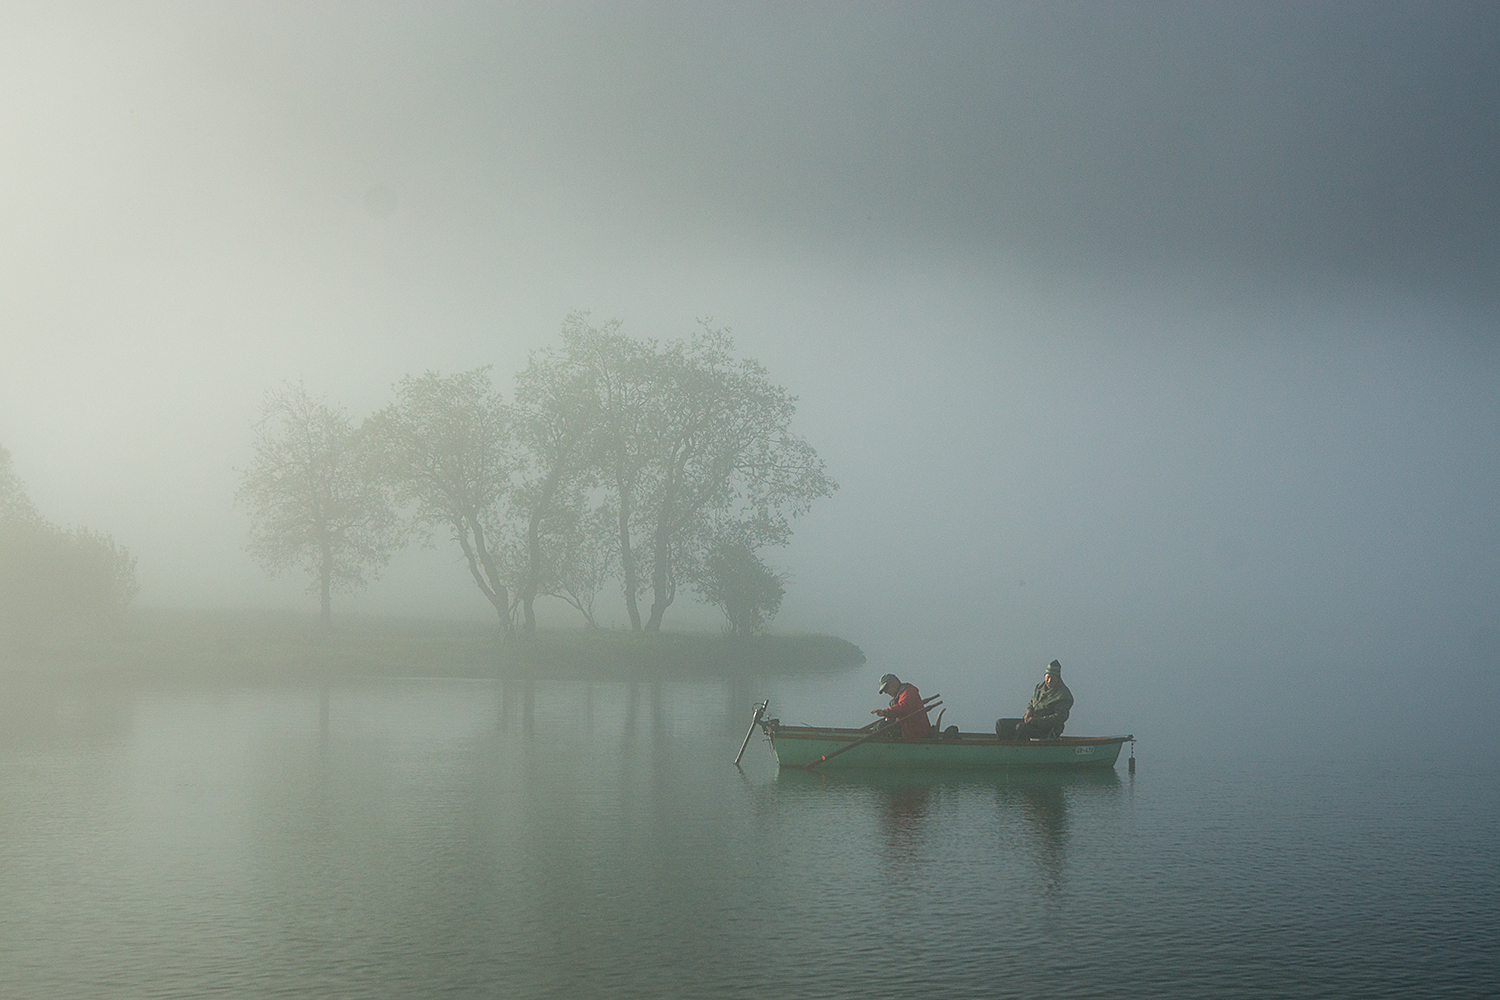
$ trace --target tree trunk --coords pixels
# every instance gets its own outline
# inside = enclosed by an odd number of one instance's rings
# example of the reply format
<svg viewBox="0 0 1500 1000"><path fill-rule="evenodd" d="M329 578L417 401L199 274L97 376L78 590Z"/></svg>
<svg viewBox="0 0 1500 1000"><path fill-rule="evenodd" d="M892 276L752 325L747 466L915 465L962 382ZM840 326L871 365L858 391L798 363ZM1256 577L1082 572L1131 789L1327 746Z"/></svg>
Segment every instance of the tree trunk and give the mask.
<svg viewBox="0 0 1500 1000"><path fill-rule="evenodd" d="M655 536L653 576L652 574L653 602L649 621L646 626L647 631L658 632L665 611L675 596L675 588L668 590L670 548L665 527L659 522Z"/></svg>
<svg viewBox="0 0 1500 1000"><path fill-rule="evenodd" d="M523 615L522 636L534 636L536 625L533 604L539 589L540 561L539 524L542 511L538 508L533 510L528 524L528 569L525 586L522 595Z"/></svg>
<svg viewBox="0 0 1500 1000"><path fill-rule="evenodd" d="M320 615L320 622L322 630L326 632L331 629L331 580L333 569L333 559L331 549L326 539L322 545L320 572L320 596L321 600Z"/></svg>
<svg viewBox="0 0 1500 1000"><path fill-rule="evenodd" d="M624 596L633 631L638 632L642 630L641 618L636 598L637 588L637 573L629 536L629 507L621 488L619 528Z"/></svg>
<svg viewBox="0 0 1500 1000"><path fill-rule="evenodd" d="M512 630L509 611L508 590L501 580L498 570L487 547L482 526L472 517L455 523L456 535L476 584L495 609L501 620L502 635L510 636Z"/></svg>
<svg viewBox="0 0 1500 1000"><path fill-rule="evenodd" d="M501 621L502 634L509 636L512 632L508 592L508 588L500 582L498 573L487 555L483 560L486 572L491 582L491 588L490 599Z"/></svg>
<svg viewBox="0 0 1500 1000"><path fill-rule="evenodd" d="M509 605L508 588L501 582L492 561L486 553L482 560L491 585L488 595L501 620L502 634L509 635L513 632Z"/></svg>
<svg viewBox="0 0 1500 1000"><path fill-rule="evenodd" d="M542 492L531 512L528 525L528 570L525 588L522 594L524 613L522 635L530 636L534 634L536 625L533 604L539 590L541 553L539 534L541 517L550 508L561 480L563 466L559 460L550 470L542 488Z"/></svg>
<svg viewBox="0 0 1500 1000"><path fill-rule="evenodd" d="M533 636L537 631L537 614L530 608L537 598L537 578L541 573L541 543L537 539L537 524L541 519L541 514L532 510L528 534L529 548L526 571L526 586L520 594L520 606L524 610L519 632L524 636Z"/></svg>

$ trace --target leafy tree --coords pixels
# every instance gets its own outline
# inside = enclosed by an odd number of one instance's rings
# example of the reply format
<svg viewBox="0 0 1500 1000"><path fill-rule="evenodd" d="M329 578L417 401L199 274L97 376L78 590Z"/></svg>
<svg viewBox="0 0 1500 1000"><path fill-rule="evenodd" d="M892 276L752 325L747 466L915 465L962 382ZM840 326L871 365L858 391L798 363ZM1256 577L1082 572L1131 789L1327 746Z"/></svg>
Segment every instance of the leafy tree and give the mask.
<svg viewBox="0 0 1500 1000"><path fill-rule="evenodd" d="M374 427L400 499L415 506L414 524L427 531L429 544L435 528L446 528L462 551L475 584L495 609L507 634L511 628L510 582L504 556L507 503L518 461L512 447L512 413L493 388L487 366L445 377L431 370L420 377L408 376L396 385L397 401L374 417Z"/></svg>
<svg viewBox="0 0 1500 1000"><path fill-rule="evenodd" d="M785 543L792 519L837 488L811 446L789 432L796 399L771 381L755 361L735 359L729 333L706 327L690 340L637 342L621 334L617 321L596 329L575 316L564 330L564 354L587 374L586 383L598 416L592 452L616 518L619 561L632 629L657 631L681 584L698 576L710 545L730 531L752 548ZM637 598L649 591L652 601L649 618L642 624Z"/></svg>
<svg viewBox="0 0 1500 1000"><path fill-rule="evenodd" d="M266 394L250 466L242 474L237 499L250 509L252 520L250 553L273 574L297 567L311 575L310 589L320 595L321 621L326 628L331 621L331 593L356 590L377 574L404 540L390 493L382 481L368 431L355 428L344 410L313 399L301 384L288 383Z"/></svg>
<svg viewBox="0 0 1500 1000"><path fill-rule="evenodd" d="M613 512L612 525L627 612L634 632L643 629L638 600L643 588L638 556L632 533L637 521L643 477L653 451L648 436L648 414L659 387L655 370L655 344L642 344L621 334L619 321L610 321L600 327L590 327L581 313L570 317L562 336L566 356L586 373L580 391L588 393L597 416L589 450Z"/></svg>
<svg viewBox="0 0 1500 1000"><path fill-rule="evenodd" d="M652 607L646 630L656 630L680 583L699 574L709 547L730 528L750 549L786 543L792 519L808 509L812 501L838 489L813 449L789 430L796 399L769 379L764 369L752 360L735 360L729 332L705 327L695 338L670 343L656 355L655 369L659 392L647 418L653 450L645 470L642 511L651 533Z"/></svg>
<svg viewBox="0 0 1500 1000"><path fill-rule="evenodd" d="M785 592L784 578L765 565L750 546L741 541L720 541L713 545L705 558L703 571L695 582L695 587L706 600L720 608L725 615L730 631L738 636L759 633L777 612Z"/></svg>
<svg viewBox="0 0 1500 1000"><path fill-rule="evenodd" d="M591 460L599 414L598 398L593 394L587 366L577 356L546 349L533 353L526 368L517 376L514 415L516 435L524 450L524 465L512 498L525 530L519 600L523 610L522 634L530 635L535 631L534 599L541 593L558 592L580 610L591 624L593 595L598 592L590 570L599 568L598 553L591 544L594 534L586 530L588 491L598 476ZM569 324L582 320L570 316Z"/></svg>

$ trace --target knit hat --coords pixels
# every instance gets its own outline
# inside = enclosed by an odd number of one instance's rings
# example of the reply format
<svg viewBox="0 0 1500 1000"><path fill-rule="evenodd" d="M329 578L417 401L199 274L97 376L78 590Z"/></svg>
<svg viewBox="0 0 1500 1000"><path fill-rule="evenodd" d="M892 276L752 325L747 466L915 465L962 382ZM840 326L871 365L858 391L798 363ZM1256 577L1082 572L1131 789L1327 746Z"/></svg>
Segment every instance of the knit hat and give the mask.
<svg viewBox="0 0 1500 1000"><path fill-rule="evenodd" d="M1055 659L1048 665L1046 673L1050 675L1058 677L1060 680L1061 674L1061 665L1059 661Z"/></svg>

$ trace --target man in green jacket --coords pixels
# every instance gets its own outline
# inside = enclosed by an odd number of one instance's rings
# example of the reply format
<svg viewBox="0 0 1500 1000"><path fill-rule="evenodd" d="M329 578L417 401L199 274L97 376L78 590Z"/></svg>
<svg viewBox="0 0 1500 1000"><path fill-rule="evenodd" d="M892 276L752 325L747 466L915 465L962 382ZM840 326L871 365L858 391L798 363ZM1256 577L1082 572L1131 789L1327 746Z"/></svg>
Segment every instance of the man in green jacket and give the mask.
<svg viewBox="0 0 1500 1000"><path fill-rule="evenodd" d="M1017 724L1014 720L998 720L997 725L997 734L1004 738L1008 735L1006 723L1015 723L1013 738L1017 740L1056 738L1062 734L1065 722L1074 703L1073 694L1062 681L1060 661L1053 660L1048 666L1042 682L1037 685L1023 717Z"/></svg>

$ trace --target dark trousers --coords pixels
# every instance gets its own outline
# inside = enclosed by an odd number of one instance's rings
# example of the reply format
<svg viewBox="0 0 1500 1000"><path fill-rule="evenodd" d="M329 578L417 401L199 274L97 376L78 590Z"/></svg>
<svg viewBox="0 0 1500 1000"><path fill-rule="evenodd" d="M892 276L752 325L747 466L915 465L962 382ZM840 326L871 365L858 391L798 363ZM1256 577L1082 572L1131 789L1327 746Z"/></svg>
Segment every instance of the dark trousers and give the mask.
<svg viewBox="0 0 1500 1000"><path fill-rule="evenodd" d="M1033 722L1029 723L1022 723L1017 727L1016 740L1039 739L1052 739L1061 735L1063 725L1053 722Z"/></svg>
<svg viewBox="0 0 1500 1000"><path fill-rule="evenodd" d="M1062 726L1055 723L1036 722L1026 723L1019 719L999 719L996 723L996 735L1002 740L1011 740L1046 739L1055 738L1061 734Z"/></svg>

